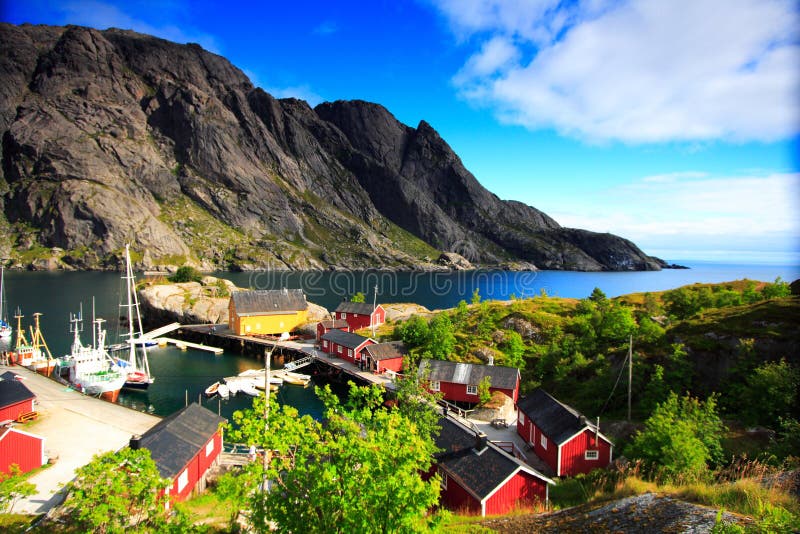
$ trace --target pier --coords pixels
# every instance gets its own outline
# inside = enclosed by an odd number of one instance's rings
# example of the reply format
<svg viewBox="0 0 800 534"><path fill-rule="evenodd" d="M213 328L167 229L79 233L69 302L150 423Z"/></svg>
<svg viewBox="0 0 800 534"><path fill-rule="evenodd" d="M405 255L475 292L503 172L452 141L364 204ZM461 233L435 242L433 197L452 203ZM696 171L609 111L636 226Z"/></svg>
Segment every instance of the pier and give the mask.
<svg viewBox="0 0 800 534"><path fill-rule="evenodd" d="M275 340L263 337L235 335L225 324L183 325L178 332L181 336L204 345L219 345L230 351L252 356L263 360L266 352L273 351L273 363L283 364L311 357L311 362L323 365L330 372L334 374L345 374L363 383L380 385L389 390L395 390L394 376L390 373L378 375L361 369L355 365L317 349L314 340L300 341L285 341ZM300 367L289 366L294 370ZM291 358L286 360L287 354Z"/></svg>
<svg viewBox="0 0 800 534"><path fill-rule="evenodd" d="M172 338L160 337L151 340L161 345L164 344L174 344L178 349L184 350L188 348L211 352L218 355L223 353L224 349L207 345L200 343L196 343Z"/></svg>

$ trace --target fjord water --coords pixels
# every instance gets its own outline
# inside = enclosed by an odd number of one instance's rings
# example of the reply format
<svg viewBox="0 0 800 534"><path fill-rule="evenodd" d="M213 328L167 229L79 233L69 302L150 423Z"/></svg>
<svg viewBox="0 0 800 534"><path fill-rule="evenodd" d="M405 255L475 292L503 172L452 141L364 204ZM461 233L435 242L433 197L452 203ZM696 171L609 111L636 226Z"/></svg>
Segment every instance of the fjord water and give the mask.
<svg viewBox="0 0 800 534"><path fill-rule="evenodd" d="M596 286L610 296L639 292L665 290L697 282L722 282L746 278L772 282L777 276L788 282L800 278L800 266L762 265L732 265L688 262L691 269L648 272L626 272L598 273L551 271L523 272L490 271L441 273L370 271L314 271L302 272L264 271L248 273L214 273L233 282L238 286L256 289L302 288L310 300L331 310L344 298L358 291L365 293L371 301L376 284L379 303L414 302L432 309L452 308L462 299L469 301L476 287L483 298L505 300L512 296L529 297L545 292L552 296L579 298L587 297ZM41 321L43 333L54 356L64 355L70 348L69 315L83 306L84 326L83 343L91 342L92 297L97 317L106 318L110 343L117 343L121 331L118 324L120 296L125 288L118 273L100 272L5 272L7 308L13 326L14 311L18 306L25 316L24 325L31 325L33 312L44 313ZM237 374L246 369L263 368L263 361L228 353L218 356L206 352L153 347L148 351L151 370L157 380L147 392L122 392L119 403L164 416L184 406L186 400L196 401L207 386L223 377ZM319 416L322 408L311 389L286 385L277 393L277 400L294 405L302 413ZM238 397L227 401L201 399L203 404L227 417L235 410L249 406L250 398Z"/></svg>

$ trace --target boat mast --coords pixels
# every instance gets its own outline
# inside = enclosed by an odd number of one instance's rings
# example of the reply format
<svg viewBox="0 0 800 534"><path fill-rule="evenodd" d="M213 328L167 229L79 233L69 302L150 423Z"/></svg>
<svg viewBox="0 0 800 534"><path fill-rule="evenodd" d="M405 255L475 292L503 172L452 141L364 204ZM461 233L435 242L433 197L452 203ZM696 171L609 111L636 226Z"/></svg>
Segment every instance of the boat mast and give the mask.
<svg viewBox="0 0 800 534"><path fill-rule="evenodd" d="M25 316L21 314L21 309L18 307L16 311L15 317L17 320L17 335L16 350L19 351L19 349L25 345L27 345L27 341L25 337L25 332L21 325L21 319Z"/></svg>
<svg viewBox="0 0 800 534"><path fill-rule="evenodd" d="M135 354L134 333L133 312L132 314L133 304L131 292L132 278L132 271L130 259L129 244L125 244L125 249L126 271L123 277L126 283L127 299L127 305L124 306L127 308L128 335L129 351L129 362L132 371L137 371L137 366Z"/></svg>
<svg viewBox="0 0 800 534"><path fill-rule="evenodd" d="M52 355L49 348L46 343L41 333L39 317L44 314L37 312L32 315L34 316L35 328L32 332L32 344L35 349L39 349L44 346L47 356L47 360L52 359Z"/></svg>
<svg viewBox="0 0 800 534"><path fill-rule="evenodd" d="M628 365L628 396L627 419L629 423L631 420L631 402L632 380L632 334L629 339Z"/></svg>

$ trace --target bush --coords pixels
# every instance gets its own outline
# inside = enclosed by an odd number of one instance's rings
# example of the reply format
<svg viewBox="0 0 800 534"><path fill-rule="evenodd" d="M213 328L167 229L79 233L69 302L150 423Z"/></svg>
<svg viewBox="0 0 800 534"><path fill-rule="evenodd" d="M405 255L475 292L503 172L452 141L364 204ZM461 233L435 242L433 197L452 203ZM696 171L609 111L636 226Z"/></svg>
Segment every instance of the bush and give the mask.
<svg viewBox="0 0 800 534"><path fill-rule="evenodd" d="M185 265L179 268L173 275L168 278L171 283L199 282L202 278L202 274L193 267Z"/></svg>

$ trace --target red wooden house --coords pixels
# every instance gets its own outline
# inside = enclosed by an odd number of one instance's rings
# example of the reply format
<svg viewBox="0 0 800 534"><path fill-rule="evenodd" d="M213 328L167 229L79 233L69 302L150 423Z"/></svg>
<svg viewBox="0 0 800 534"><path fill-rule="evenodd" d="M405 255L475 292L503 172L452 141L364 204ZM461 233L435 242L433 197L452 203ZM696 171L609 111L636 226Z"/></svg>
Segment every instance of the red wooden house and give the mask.
<svg viewBox="0 0 800 534"><path fill-rule="evenodd" d="M368 345L361 349L361 359L364 368L374 373L379 374L389 371L400 373L403 367L403 359L408 356L408 351L405 345L402 341L394 341L392 342Z"/></svg>
<svg viewBox="0 0 800 534"><path fill-rule="evenodd" d="M373 326L379 326L385 322L385 310L379 303L376 307L369 303L342 301L334 312L334 318L347 321L352 331Z"/></svg>
<svg viewBox="0 0 800 534"><path fill-rule="evenodd" d="M440 418L441 431L436 439L436 445L442 451L434 455L436 467L441 478L441 491L440 498L442 505L451 510L465 511L483 516L504 514L520 507L547 502L549 493L548 484L554 483L543 475L488 441L484 434L476 434L450 418Z"/></svg>
<svg viewBox="0 0 800 534"><path fill-rule="evenodd" d="M517 432L532 448L534 453L548 464L558 476L572 476L608 466L612 460L613 445L609 439L599 432L598 428L577 411L557 400L540 388L518 401L518 411Z"/></svg>
<svg viewBox="0 0 800 534"><path fill-rule="evenodd" d="M316 330L316 339L318 343L324 334L332 330L339 330L347 332L351 331L348 323L344 320L340 320L325 320L318 322Z"/></svg>
<svg viewBox="0 0 800 534"><path fill-rule="evenodd" d="M16 464L22 473L28 472L45 464L47 460L45 454L45 438L18 429L8 425L0 429L0 471L7 474L11 473L11 466Z"/></svg>
<svg viewBox="0 0 800 534"><path fill-rule="evenodd" d="M375 344L374 340L362 336L354 333L337 330L331 330L321 337L322 344L321 349L325 352L336 356L354 364L359 363L361 358L361 351L365 346Z"/></svg>
<svg viewBox="0 0 800 534"><path fill-rule="evenodd" d="M6 372L0 380L0 422L17 420L20 415L34 411L35 400L35 396L23 383L16 379L14 373Z"/></svg>
<svg viewBox="0 0 800 534"><path fill-rule="evenodd" d="M475 403L479 402L478 386L485 377L489 377L491 392L500 391L516 402L519 392L520 374L518 368L453 362L449 361L423 359L420 363L418 374L419 379L428 382L427 389L432 392L442 392L444 400L451 402L460 402Z"/></svg>
<svg viewBox="0 0 800 534"><path fill-rule="evenodd" d="M196 403L193 403L161 421L141 436L134 436L129 443L132 449L145 448L149 450L161 476L173 481L167 492L172 501L184 501L195 489L199 492L205 489L207 472L217 461L223 445L222 431L218 426L226 420Z"/></svg>

